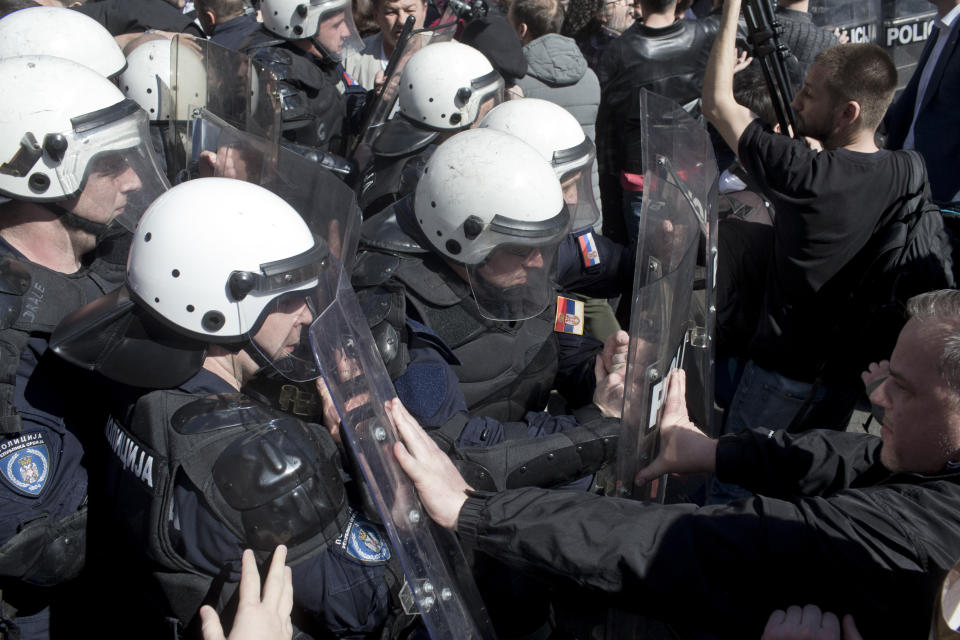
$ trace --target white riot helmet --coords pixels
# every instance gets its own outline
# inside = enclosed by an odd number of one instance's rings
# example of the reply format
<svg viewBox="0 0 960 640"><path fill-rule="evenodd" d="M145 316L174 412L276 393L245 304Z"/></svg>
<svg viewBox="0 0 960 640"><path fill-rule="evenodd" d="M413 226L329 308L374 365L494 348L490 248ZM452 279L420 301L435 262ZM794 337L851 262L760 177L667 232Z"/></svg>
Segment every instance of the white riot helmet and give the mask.
<svg viewBox="0 0 960 640"><path fill-rule="evenodd" d="M171 96L170 92L171 64L171 41L165 38L143 42L132 50L127 57L127 67L119 78L119 87L127 97L137 102L147 113L151 121L166 121L170 119Z"/></svg>
<svg viewBox="0 0 960 640"><path fill-rule="evenodd" d="M121 49L107 29L89 16L67 8L40 6L22 9L6 16L0 23L0 59L28 55L44 55L68 59L88 67L107 78L114 78L124 69L126 62Z"/></svg>
<svg viewBox="0 0 960 640"><path fill-rule="evenodd" d="M127 286L132 298L176 332L202 342L241 345L262 364L273 364L283 375L295 380L314 379L318 374L307 337L309 327L318 312L318 293L329 255L327 243L315 239L302 217L280 197L259 185L228 178L202 178L179 184L157 199L145 213L138 226L130 252L127 269ZM269 326L264 322L272 313L278 313Z"/></svg>
<svg viewBox="0 0 960 640"><path fill-rule="evenodd" d="M351 0L264 0L261 4L261 13L264 27L273 34L288 40L312 39L324 55L337 62L341 60L343 47L358 50L362 47L357 29L353 20ZM326 25L331 29L330 41L322 31L322 23L333 19L335 24Z"/></svg>
<svg viewBox="0 0 960 640"><path fill-rule="evenodd" d="M571 210L574 230L592 226L599 219L600 213L595 201L592 176L595 157L595 145L585 134L574 116L561 106L543 99L525 98L506 102L497 106L484 117L479 126L504 132L517 137L537 149L543 157L551 163L563 187L564 198Z"/></svg>
<svg viewBox="0 0 960 640"><path fill-rule="evenodd" d="M488 128L461 132L440 145L427 163L415 193L412 220L399 208L398 213L406 227L417 229L418 239L436 252L463 267L480 310L487 317L498 320L517 320L537 315L545 309L554 291L556 249L570 230L570 220L557 177L550 166L535 149L515 137Z"/></svg>
<svg viewBox="0 0 960 640"><path fill-rule="evenodd" d="M146 206L168 186L152 151L147 117L134 101L126 99L115 85L89 68L66 59L43 56L25 56L0 60L0 175L0 198L46 203L59 203L77 197L71 213L102 225L115 220L131 229ZM96 188L84 193L93 180ZM68 213L56 205L57 213Z"/></svg>
<svg viewBox="0 0 960 640"><path fill-rule="evenodd" d="M400 114L419 126L439 131L454 131L467 128L481 117L481 107L492 97L494 104L502 103L503 80L481 52L465 44L451 41L432 44L417 51L405 66L401 75L398 100Z"/></svg>

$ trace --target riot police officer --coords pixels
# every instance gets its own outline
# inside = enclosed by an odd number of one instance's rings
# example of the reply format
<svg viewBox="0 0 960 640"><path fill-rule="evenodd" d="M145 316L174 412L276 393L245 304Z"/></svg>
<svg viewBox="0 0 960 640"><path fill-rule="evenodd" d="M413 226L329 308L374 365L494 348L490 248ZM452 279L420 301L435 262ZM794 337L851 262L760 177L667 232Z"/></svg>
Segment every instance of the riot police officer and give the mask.
<svg viewBox="0 0 960 640"><path fill-rule="evenodd" d="M570 217L556 173L536 150L515 137L489 128L460 133L440 146L428 162L415 193L364 223L361 240L368 248L359 258L353 281L360 288L390 281L403 290L409 314L433 329L452 348L460 363L455 369L471 412L505 421L520 419L527 411L543 409L556 380L560 353L555 329L583 323L582 313L558 311L556 252L561 245L569 242ZM566 281L587 293L591 286L611 279L610 272L629 280L630 260L621 250L608 263L609 273L594 274L569 264L560 269ZM589 402L593 383L570 385L589 389L574 407ZM592 364L598 345L574 361ZM581 366L572 368L578 374L587 374ZM568 260L576 254L565 252Z"/></svg>
<svg viewBox="0 0 960 640"><path fill-rule="evenodd" d="M327 0L308 2L300 0L264 0L261 7L263 26L248 36L239 48L275 74L280 83L284 137L287 141L341 155L345 154L348 135L351 130L351 119L358 119L366 93L359 85L354 85L345 74L340 61L344 47L360 49L360 41L354 25L349 0Z"/></svg>
<svg viewBox="0 0 960 640"><path fill-rule="evenodd" d="M126 64L123 53L108 30L95 20L79 12L60 7L46 6L35 6L18 11L0 21L0 58L17 57L27 55L44 55L70 59L92 69L107 78L114 79L122 72Z"/></svg>
<svg viewBox="0 0 960 640"><path fill-rule="evenodd" d="M67 373L56 358L46 353L48 337L59 320L83 304L118 286L122 280L123 224L131 226L148 203L168 186L151 153L145 114L100 73L68 60L41 55L0 59L0 221L0 279L4 310L0 319L0 487L0 583L4 629L26 638L48 637L49 605L61 594L57 587L76 577L85 564L87 472L83 464L82 431L97 408L84 401L83 378Z"/></svg>
<svg viewBox="0 0 960 640"><path fill-rule="evenodd" d="M250 546L263 558L279 543L287 545L293 573L295 602L305 615L299 626L337 636L378 633L394 620L404 621L394 598L403 583L382 529L359 510L360 499L342 469L338 448L325 428L282 413L239 393L243 385L266 367L295 381L308 381L319 376L305 331L328 302L332 242L315 237L297 211L278 196L257 185L227 178L203 178L179 184L153 203L138 226L130 252L125 286L64 320L53 342L65 358L95 369L116 382L138 386L126 393L130 403L117 407L106 428L106 445L110 448L107 485L116 528L127 536L128 563L143 576L154 575L141 606L162 603L160 612L180 633L187 629L205 600L223 608L235 590L242 550Z"/></svg>
<svg viewBox="0 0 960 640"><path fill-rule="evenodd" d="M503 80L483 54L468 45L452 41L429 44L412 55L402 70L397 97L397 113L382 126L371 145L372 158L369 166L364 169L358 191L358 201L366 217L376 214L395 201L414 190L424 165L436 146L456 133L476 126L486 113L503 100Z"/></svg>

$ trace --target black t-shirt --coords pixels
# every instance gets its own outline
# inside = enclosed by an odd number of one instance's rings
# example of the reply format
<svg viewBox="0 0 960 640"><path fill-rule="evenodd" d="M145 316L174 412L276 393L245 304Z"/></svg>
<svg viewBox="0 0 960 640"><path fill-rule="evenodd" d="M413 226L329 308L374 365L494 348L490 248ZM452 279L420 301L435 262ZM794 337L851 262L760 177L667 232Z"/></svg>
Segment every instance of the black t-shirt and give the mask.
<svg viewBox="0 0 960 640"><path fill-rule="evenodd" d="M841 149L819 152L810 149L805 143L771 131L755 119L740 139L739 158L746 169L763 187L775 210L773 249L764 291L764 309L750 345L750 356L759 365L796 380L814 381L821 364L857 336L838 336L836 326L841 318L849 326L850 315L859 312L843 302L862 275L855 266L847 267L876 230L896 216L909 196L910 166L908 158L901 153L882 150L870 154Z"/></svg>

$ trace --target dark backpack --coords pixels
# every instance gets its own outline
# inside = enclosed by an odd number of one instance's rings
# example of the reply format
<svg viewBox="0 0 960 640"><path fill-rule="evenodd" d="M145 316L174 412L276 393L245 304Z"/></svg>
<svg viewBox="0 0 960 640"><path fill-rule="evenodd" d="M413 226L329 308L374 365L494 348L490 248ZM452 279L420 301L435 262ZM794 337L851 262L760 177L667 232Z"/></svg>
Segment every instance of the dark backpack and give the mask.
<svg viewBox="0 0 960 640"><path fill-rule="evenodd" d="M872 237L847 267L858 276L846 280L849 292L847 311L839 320L841 328L837 335L840 341L836 351L843 361L848 375L864 370L870 362L889 358L900 331L907 321L906 303L913 295L955 286L951 245L939 206L932 202L923 161L917 151L902 151L909 157L911 168L909 191L912 196L906 200L895 217L879 224ZM847 321L851 318L863 319L856 327Z"/></svg>

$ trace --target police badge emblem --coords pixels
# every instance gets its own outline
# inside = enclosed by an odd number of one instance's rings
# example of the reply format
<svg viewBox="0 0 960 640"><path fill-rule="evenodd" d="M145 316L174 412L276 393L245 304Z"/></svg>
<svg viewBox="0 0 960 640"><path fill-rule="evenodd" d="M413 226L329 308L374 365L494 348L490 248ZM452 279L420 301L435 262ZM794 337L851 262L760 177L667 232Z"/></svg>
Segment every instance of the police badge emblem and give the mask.
<svg viewBox="0 0 960 640"><path fill-rule="evenodd" d="M385 542L383 534L371 523L361 518L358 513L353 511L344 532L337 538L336 543L348 556L366 563L382 563L390 559L390 550Z"/></svg>
<svg viewBox="0 0 960 640"><path fill-rule="evenodd" d="M30 497L36 497L42 492L49 475L49 452L42 433L30 433L11 438L0 443L0 476L17 492Z"/></svg>

